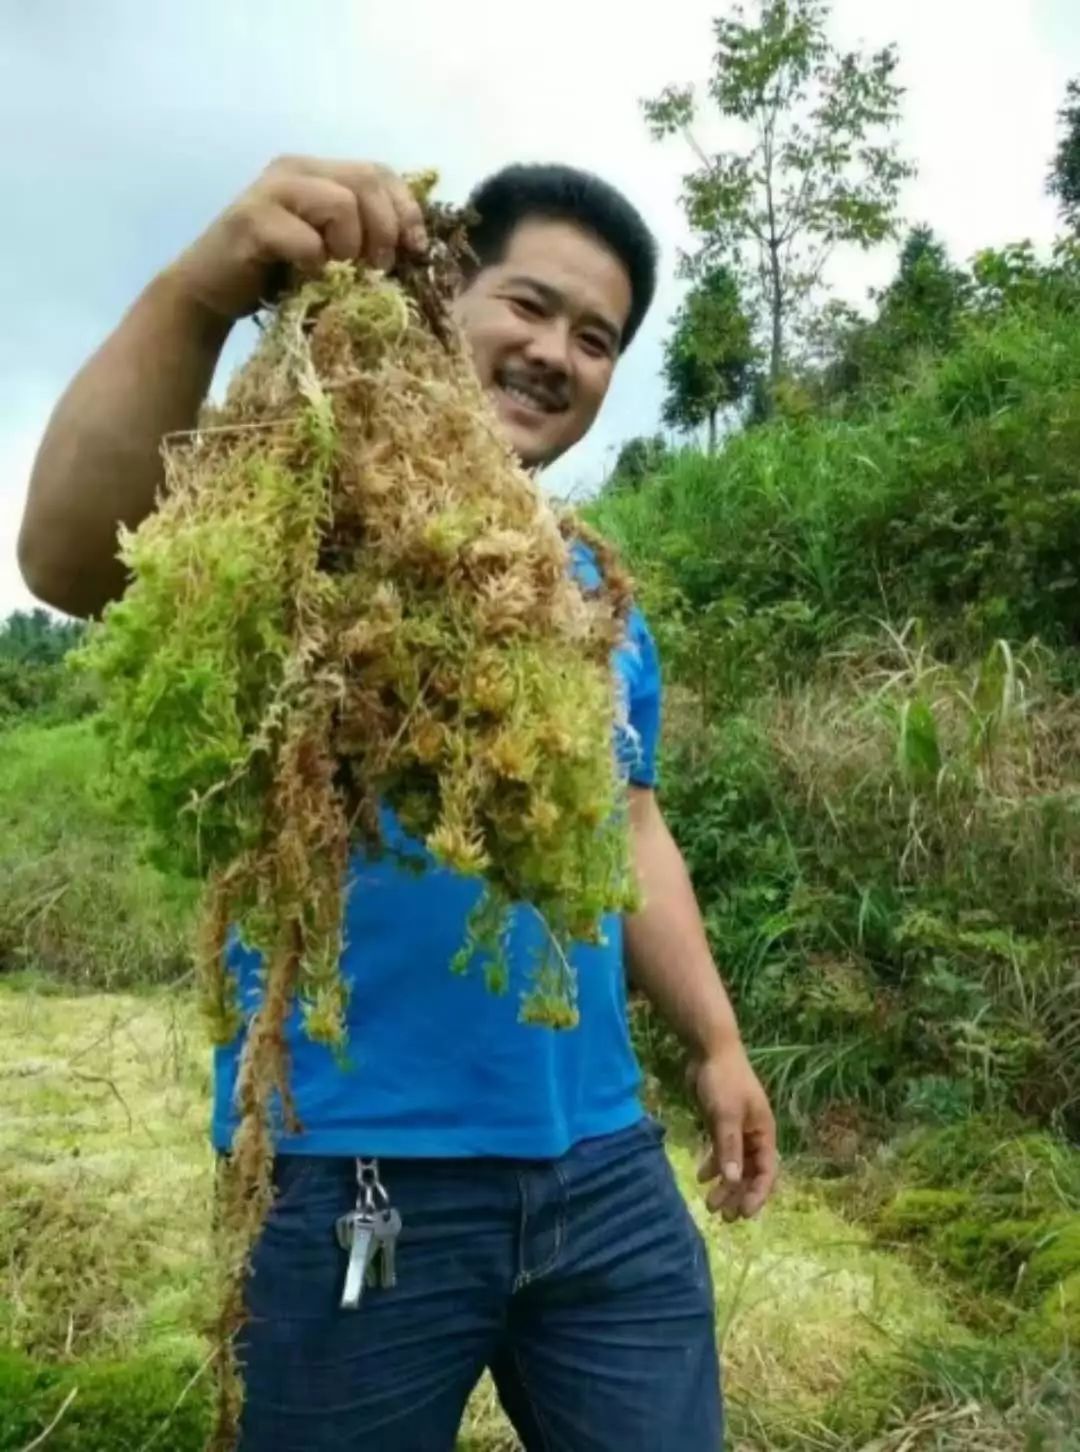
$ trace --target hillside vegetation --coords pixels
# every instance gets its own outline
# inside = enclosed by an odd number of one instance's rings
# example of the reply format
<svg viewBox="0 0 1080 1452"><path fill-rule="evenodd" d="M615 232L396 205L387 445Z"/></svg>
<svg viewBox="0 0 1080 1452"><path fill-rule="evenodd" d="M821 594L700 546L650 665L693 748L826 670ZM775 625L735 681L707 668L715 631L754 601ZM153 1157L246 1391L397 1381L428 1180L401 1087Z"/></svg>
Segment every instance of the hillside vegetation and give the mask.
<svg viewBox="0 0 1080 1452"><path fill-rule="evenodd" d="M660 647L667 688L661 800L693 874L717 961L735 1000L746 1041L777 1107L785 1155L781 1189L759 1224L707 1227L735 1452L1055 1452L1080 1447L1080 540L1080 252L1070 243L1042 263L1025 246L985 255L961 275L924 236L913 239L874 320L843 321L816 364L784 378L760 411L711 455L641 440L588 513L627 555ZM88 686L63 661L78 634L42 615L13 617L0 631L0 1449L197 1452L207 1417L208 1057L189 994L192 885L161 870L119 812L124 768L106 759ZM695 1214L701 1215L679 1048L642 1002L632 1015L652 1106L669 1121L671 1158ZM514 1445L485 1383L472 1402L461 1448L500 1452Z"/></svg>
<svg viewBox="0 0 1080 1452"><path fill-rule="evenodd" d="M1080 1120L1080 712L1075 699L1080 663L1080 314L1056 271L1042 293L1032 284L988 316L976 315L944 356L920 355L888 389L812 408L805 393L783 417L734 437L717 457L682 453L637 487L609 489L592 513L636 569L668 670L669 721L663 795L703 901L716 954L737 995L745 1029L791 1123L808 1130L815 1113L839 1102L867 1120L902 1115L948 1123L977 1112L1008 1110L1075 1134Z"/></svg>

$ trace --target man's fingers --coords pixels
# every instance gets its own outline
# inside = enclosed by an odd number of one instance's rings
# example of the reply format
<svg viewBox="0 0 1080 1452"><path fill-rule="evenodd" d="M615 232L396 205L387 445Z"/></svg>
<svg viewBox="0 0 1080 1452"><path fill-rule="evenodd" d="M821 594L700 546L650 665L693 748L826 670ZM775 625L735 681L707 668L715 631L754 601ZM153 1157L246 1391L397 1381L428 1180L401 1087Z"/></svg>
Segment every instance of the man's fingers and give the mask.
<svg viewBox="0 0 1080 1452"><path fill-rule="evenodd" d="M728 1184L736 1184L741 1181L743 1173L743 1134L741 1121L722 1115L717 1118L712 1129L714 1156L719 1168L719 1172Z"/></svg>
<svg viewBox="0 0 1080 1452"><path fill-rule="evenodd" d="M280 204L319 232L324 242L327 256L342 261L353 260L359 256L363 240L363 231L356 198L348 188L322 177L297 174L285 177L274 190L275 198Z"/></svg>
<svg viewBox="0 0 1080 1452"><path fill-rule="evenodd" d="M713 1213L722 1213L724 1219L729 1222L738 1218L739 1206L743 1192L743 1158L742 1125L738 1119L725 1115L717 1115L712 1122L710 1132L711 1145L698 1171L699 1182L716 1180L706 1196L707 1208Z"/></svg>
<svg viewBox="0 0 1080 1452"><path fill-rule="evenodd" d="M344 188L352 194L362 233L352 257L362 256L373 266L388 270L392 267L399 247L404 246L420 251L427 247L421 208L401 178L387 168L372 163L327 161L306 157L285 157L275 163L272 169L277 175L319 179Z"/></svg>
<svg viewBox="0 0 1080 1452"><path fill-rule="evenodd" d="M765 1169L748 1180L744 1197L747 1215L756 1214L770 1197L775 1186L778 1166L774 1156L770 1165Z"/></svg>
<svg viewBox="0 0 1080 1452"><path fill-rule="evenodd" d="M387 187L380 177L373 180L357 194L364 231L363 254L370 266L389 272L393 268L399 248L403 242L398 215Z"/></svg>
<svg viewBox="0 0 1080 1452"><path fill-rule="evenodd" d="M746 1159L744 1170L746 1182L743 1198L743 1213L749 1216L758 1213L771 1194L778 1174L779 1160L776 1144L775 1125L770 1115L767 1121L747 1130L745 1135Z"/></svg>
<svg viewBox="0 0 1080 1452"><path fill-rule="evenodd" d="M742 1206L742 1212L747 1218L751 1218L760 1212L768 1198L769 1190L764 1187L750 1187L743 1197Z"/></svg>
<svg viewBox="0 0 1080 1452"><path fill-rule="evenodd" d="M267 260L289 263L304 272L316 273L326 261L327 252L322 232L283 205L270 208L261 219L258 243Z"/></svg>
<svg viewBox="0 0 1080 1452"><path fill-rule="evenodd" d="M417 252L427 251L428 240L421 207L403 180L393 172L385 172L385 178L388 196L397 214L400 232L406 246Z"/></svg>
<svg viewBox="0 0 1080 1452"><path fill-rule="evenodd" d="M715 1178L719 1172L715 1149L710 1144L699 1163L697 1174L698 1183L703 1183Z"/></svg>
<svg viewBox="0 0 1080 1452"><path fill-rule="evenodd" d="M729 1184L741 1182L743 1171L743 1143L741 1123L737 1119L722 1115L713 1120L710 1129L710 1145L698 1171L698 1179L702 1182L720 1176Z"/></svg>
<svg viewBox="0 0 1080 1452"><path fill-rule="evenodd" d="M741 1193L741 1186L731 1185L723 1181L717 1181L706 1195L706 1205L711 1213L721 1213L729 1222L737 1218Z"/></svg>
<svg viewBox="0 0 1080 1452"><path fill-rule="evenodd" d="M767 1194L771 1189L777 1175L779 1160L777 1147L775 1122L770 1113L763 1121L748 1126L745 1135L747 1158L746 1172L747 1178L752 1184L763 1183Z"/></svg>
<svg viewBox="0 0 1080 1452"><path fill-rule="evenodd" d="M749 1218L757 1214L762 1208L772 1192L776 1177L776 1163L774 1158L771 1164L748 1176L742 1191L742 1213Z"/></svg>

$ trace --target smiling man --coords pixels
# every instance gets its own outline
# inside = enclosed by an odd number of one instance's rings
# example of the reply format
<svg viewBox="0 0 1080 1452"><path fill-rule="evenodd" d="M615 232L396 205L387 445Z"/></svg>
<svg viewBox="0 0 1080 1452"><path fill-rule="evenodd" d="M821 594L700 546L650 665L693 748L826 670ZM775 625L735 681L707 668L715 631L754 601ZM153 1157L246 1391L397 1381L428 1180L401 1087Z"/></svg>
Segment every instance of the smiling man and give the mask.
<svg viewBox="0 0 1080 1452"><path fill-rule="evenodd" d="M577 952L580 1026L561 1035L517 1022L517 994L489 995L480 976L448 973L479 885L442 870L414 876L393 857L353 859L345 928L352 1071L304 1038L295 1014L289 1032L293 1086L303 1132L278 1142L275 1204L255 1255L240 1350L246 1373L242 1452L449 1452L470 1390L490 1366L504 1406L530 1452L716 1452L723 1434L708 1255L663 1154L661 1128L642 1110L625 1006L628 975L683 1039L710 1146L700 1171L710 1207L730 1219L758 1212L775 1180L774 1123L711 955L683 861L664 823L654 789L661 692L654 644L637 610L616 661L628 710L630 824L645 908L605 924L605 943ZM118 523L134 526L155 507L164 434L193 426L232 323L257 308L283 263L309 271L336 257L391 269L400 249L425 249L421 212L399 177L377 165L288 158L273 165L147 288L60 400L38 454L19 543L26 582L45 601L74 614L94 614L125 587L115 550ZM506 436L524 465L536 469L559 457L585 435L653 298L656 248L641 218L621 195L598 179L564 167L513 167L484 182L470 199L480 218L471 238L478 264L456 300L458 318ZM214 1144L227 1154L235 1122L233 1095L243 1034L215 1055ZM517 989L525 983L542 931L525 907L514 914L508 951ZM362 1292L366 1242L347 1217L359 1201L381 1217L376 1283ZM260 1000L259 961L238 943L229 952L249 1012ZM382 826L389 844L422 853L387 810ZM595 579L595 561L578 555L574 568Z"/></svg>

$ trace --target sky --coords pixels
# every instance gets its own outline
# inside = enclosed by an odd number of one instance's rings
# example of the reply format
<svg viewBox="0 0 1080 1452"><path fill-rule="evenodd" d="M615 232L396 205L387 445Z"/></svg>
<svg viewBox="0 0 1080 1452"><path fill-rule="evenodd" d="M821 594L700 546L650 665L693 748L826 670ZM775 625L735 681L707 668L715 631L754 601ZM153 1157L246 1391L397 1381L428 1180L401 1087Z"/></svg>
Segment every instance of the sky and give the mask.
<svg viewBox="0 0 1080 1452"><path fill-rule="evenodd" d="M711 17L731 10L728 0L670 0L633 18L628 0L547 0L539 7L471 0L176 0L0 0L0 604L0 615L34 604L17 573L15 542L32 460L50 411L68 381L140 291L277 153L373 159L402 170L437 166L444 198L461 201L477 180L510 161L563 161L593 170L624 190L645 216L661 245L661 283L651 316L618 368L608 400L591 434L545 476L559 495L588 493L602 481L622 440L659 426L661 345L681 291L674 275L678 249L688 242L677 198L690 159L681 142L651 140L639 104L669 82L704 81L711 49ZM1043 187L1066 80L1080 73L1080 7L1072 0L834 0L832 35L841 46L898 44L906 89L900 147L920 168L901 201L906 221L930 223L961 262L978 249L1030 237L1044 247L1054 236L1056 216ZM831 277L837 292L857 303L892 273L895 247L836 257ZM233 332L216 385L242 360L253 336L247 324Z"/></svg>

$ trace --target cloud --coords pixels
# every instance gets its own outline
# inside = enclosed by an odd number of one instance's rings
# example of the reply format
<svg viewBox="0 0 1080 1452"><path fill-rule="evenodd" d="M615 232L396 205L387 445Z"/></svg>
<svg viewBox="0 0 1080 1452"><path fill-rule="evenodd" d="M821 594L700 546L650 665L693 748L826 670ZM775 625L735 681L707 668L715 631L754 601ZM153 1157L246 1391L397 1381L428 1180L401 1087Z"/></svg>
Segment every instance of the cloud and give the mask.
<svg viewBox="0 0 1080 1452"><path fill-rule="evenodd" d="M672 80L704 78L711 44L710 18L725 0L680 0L638 22L624 0L549 0L539 9L475 0L398 0L390 6L358 0L189 0L182 6L139 7L130 0L53 0L33 6L0 0L5 42L0 62L0 193L5 199L6 262L0 281L0 399L0 611L26 601L13 564L13 543L34 445L56 395L136 293L274 155L284 150L378 159L400 168L439 164L446 194L460 198L479 177L512 159L562 159L592 168L623 188L643 212L664 247L665 277L654 311L621 366L601 417L589 438L550 473L559 493L596 483L621 439L657 426L659 346L678 295L671 271L685 231L676 198L687 158L678 143L655 145L647 135L637 102ZM836 26L843 41L899 42L908 90L903 140L923 169L907 200L909 217L932 222L958 256L1023 235L1048 238L1054 214L1041 189L1065 76L1080 69L1080 39L1068 0L1017 0L991 9L974 0L836 0ZM850 297L889 274L893 259L885 251L872 259L843 259L838 281ZM227 358L233 367L250 334L239 334Z"/></svg>

